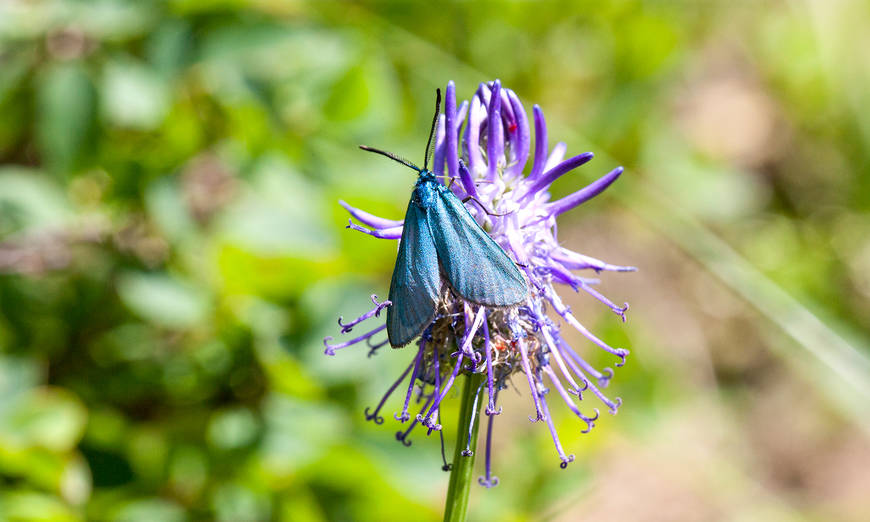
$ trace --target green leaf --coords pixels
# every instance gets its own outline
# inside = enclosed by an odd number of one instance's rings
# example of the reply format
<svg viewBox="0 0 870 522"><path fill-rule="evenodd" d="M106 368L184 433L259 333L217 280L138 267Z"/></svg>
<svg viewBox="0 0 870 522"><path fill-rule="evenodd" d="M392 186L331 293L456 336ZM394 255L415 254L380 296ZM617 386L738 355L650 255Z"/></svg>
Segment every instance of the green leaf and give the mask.
<svg viewBox="0 0 870 522"><path fill-rule="evenodd" d="M262 464L268 473L276 477L290 476L303 466L318 459L331 446L342 439L348 431L349 427L343 414L333 407L323 403L317 404L301 401L277 394L273 394L265 400L263 409L267 427L266 433L261 448Z"/></svg>
<svg viewBox="0 0 870 522"><path fill-rule="evenodd" d="M66 63L49 67L37 77L37 109L36 128L37 140L42 158L53 171L62 172L72 169L78 159L83 157L86 150L91 148L95 129L96 93L91 81L83 66L77 63Z"/></svg>
<svg viewBox="0 0 870 522"><path fill-rule="evenodd" d="M197 230L196 224L192 219L180 187L176 180L169 178L161 178L146 188L145 201L149 217L155 222L162 234L173 241L180 242L185 239L191 239Z"/></svg>
<svg viewBox="0 0 870 522"><path fill-rule="evenodd" d="M291 254L302 257L313 258L331 254L335 245L334 234L326 225L325 220L329 213L324 203L321 190L297 172L279 156L267 156L258 162L255 168L249 192L239 201L229 208L221 220L220 229L226 240L247 250L268 255L286 255Z"/></svg>
<svg viewBox="0 0 870 522"><path fill-rule="evenodd" d="M156 521L167 522L183 522L188 519L183 509L176 504L165 500L155 498L135 501L129 503L119 510L111 519L114 522L152 522Z"/></svg>
<svg viewBox="0 0 870 522"><path fill-rule="evenodd" d="M36 522L40 521L51 522L73 522L81 520L58 498L42 493L24 490L9 490L0 492L0 520L11 521L31 521Z"/></svg>
<svg viewBox="0 0 870 522"><path fill-rule="evenodd" d="M149 60L157 71L165 78L173 77L188 60L192 51L192 42L193 36L190 29L190 24L179 20L168 20L163 23L150 35L146 46L146 50Z"/></svg>
<svg viewBox="0 0 870 522"><path fill-rule="evenodd" d="M107 120L114 125L143 130L153 129L161 124L167 113L170 95L166 83L156 72L141 64L128 60L111 61L104 69L102 84L102 111Z"/></svg>
<svg viewBox="0 0 870 522"><path fill-rule="evenodd" d="M120 276L117 287L120 298L129 309L141 317L155 324L171 328L186 328L196 325L206 318L210 310L210 301L202 290L188 283L164 273L154 273L128 272Z"/></svg>
<svg viewBox="0 0 870 522"><path fill-rule="evenodd" d="M29 389L37 385L40 379L41 375L40 367L34 359L7 355L2 355L0 358L0 412L12 397Z"/></svg>
<svg viewBox="0 0 870 522"><path fill-rule="evenodd" d="M78 26L89 35L100 41L122 41L146 33L159 19L157 15L160 11L149 2L144 2L109 0L93 0L89 2L64 2L69 9L73 18L68 22L72 25Z"/></svg>
<svg viewBox="0 0 870 522"><path fill-rule="evenodd" d="M223 522L232 522L242 520L269 520L271 508L268 497L262 494L258 494L250 489L238 484L226 484L216 490L213 497L214 508L217 514L217 520Z"/></svg>
<svg viewBox="0 0 870 522"><path fill-rule="evenodd" d="M72 215L71 208L61 187L37 170L15 167L0 167L0 235L40 228L50 228L66 223Z"/></svg>
<svg viewBox="0 0 870 522"><path fill-rule="evenodd" d="M252 442L256 437L260 429L258 421L252 412L246 408L240 407L216 412L212 417L207 428L207 437L210 443L219 449L230 449L242 447Z"/></svg>
<svg viewBox="0 0 870 522"><path fill-rule="evenodd" d="M0 412L0 439L4 444L21 448L41 447L56 452L68 451L74 447L84 432L87 415L87 411L75 395L66 390L57 388L35 388L31 391L20 395L9 405Z"/></svg>

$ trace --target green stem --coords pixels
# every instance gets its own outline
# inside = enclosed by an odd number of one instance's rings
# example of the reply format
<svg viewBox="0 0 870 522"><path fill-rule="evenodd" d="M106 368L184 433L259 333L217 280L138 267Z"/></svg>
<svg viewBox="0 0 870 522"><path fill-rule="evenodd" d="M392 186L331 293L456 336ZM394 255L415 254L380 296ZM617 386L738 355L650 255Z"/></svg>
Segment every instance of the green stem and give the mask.
<svg viewBox="0 0 870 522"><path fill-rule="evenodd" d="M474 453L470 456L463 456L462 452L466 446L469 425L472 425L471 442L470 447L472 451L476 450L479 427L479 408L475 409L474 404L476 392L483 379L483 374L476 374L466 375L462 396L461 408L458 420L456 443L445 507L444 522L464 522L467 516L470 487L473 482Z"/></svg>

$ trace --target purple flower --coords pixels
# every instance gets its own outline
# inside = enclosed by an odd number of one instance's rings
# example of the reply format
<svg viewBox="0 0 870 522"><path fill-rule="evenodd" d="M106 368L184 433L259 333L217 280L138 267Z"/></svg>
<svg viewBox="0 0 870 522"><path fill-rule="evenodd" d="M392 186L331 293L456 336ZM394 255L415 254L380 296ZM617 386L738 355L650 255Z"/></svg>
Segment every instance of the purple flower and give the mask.
<svg viewBox="0 0 870 522"><path fill-rule="evenodd" d="M463 301L445 286L435 319L420 337L412 360L373 410L366 409L366 419L382 424L381 410L389 397L405 383L403 408L393 417L410 425L395 435L400 442L410 446L409 434L420 424L430 432L441 430L439 409L459 372L485 372L486 380L477 391L474 408L482 407L489 417L487 426L484 486L493 487L499 480L491 474L491 442L494 416L499 414L498 395L514 375L530 389L535 412L530 421L543 421L548 427L563 468L575 458L564 451L549 413L551 401L563 402L582 422L587 433L599 416L598 408L584 414L578 405L585 392L593 395L615 415L622 400L610 399L602 393L614 372L609 368L595 369L563 339L559 330L564 323L616 358L615 367L623 366L629 350L612 347L586 329L561 300L555 289L557 284L588 293L624 320L628 305L618 306L593 288L598 281L573 274L579 270L628 272L636 268L613 265L564 248L556 238L556 217L601 193L623 173L620 166L591 184L559 200L551 201L548 189L554 180L593 159L590 152L565 159L566 144L560 142L548 151L547 129L542 111L536 104L533 109L535 148L528 173L524 175L530 154L531 132L525 109L515 93L496 81L480 85L470 102L465 101L457 108L454 82L447 84L445 110L438 120L433 170L440 180L455 180L450 186L460 199L471 195L492 211L491 215L469 200L467 209L523 270L531 289L527 301L514 309L491 309ZM342 206L364 227L351 222L347 227L376 237L395 240L401 237L403 222L381 218L341 202ZM327 355L366 340L371 355L388 342L372 340L385 328L383 324L345 342L330 345L331 337L324 340ZM372 298L375 308L348 324L338 321L344 335L364 320L377 317L389 303ZM465 455L473 450L467 445Z"/></svg>

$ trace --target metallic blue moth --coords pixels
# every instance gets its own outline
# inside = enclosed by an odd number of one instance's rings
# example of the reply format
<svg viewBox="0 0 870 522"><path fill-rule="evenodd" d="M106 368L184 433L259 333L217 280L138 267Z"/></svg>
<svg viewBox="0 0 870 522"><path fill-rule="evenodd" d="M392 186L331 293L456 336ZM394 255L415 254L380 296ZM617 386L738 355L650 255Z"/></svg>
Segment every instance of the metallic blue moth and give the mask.
<svg viewBox="0 0 870 522"><path fill-rule="evenodd" d="M391 153L365 146L359 148L383 155L417 171L419 175L406 212L397 258L392 277L389 298L392 304L387 311L387 332L391 346L395 348L406 345L424 331L434 318L443 281L464 301L489 307L506 307L518 305L526 298L528 292L527 283L516 265L505 252L482 228L450 189L437 181L434 174L427 168L433 149L433 136L440 109L441 94L439 88L436 92L436 110L427 145L424 169L419 167Z"/></svg>

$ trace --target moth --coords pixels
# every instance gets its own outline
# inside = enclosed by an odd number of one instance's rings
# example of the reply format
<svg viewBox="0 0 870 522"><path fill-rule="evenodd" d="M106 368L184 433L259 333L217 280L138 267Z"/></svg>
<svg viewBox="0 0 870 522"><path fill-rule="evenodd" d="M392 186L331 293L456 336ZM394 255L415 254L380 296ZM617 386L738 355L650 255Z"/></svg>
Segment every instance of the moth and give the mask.
<svg viewBox="0 0 870 522"><path fill-rule="evenodd" d="M423 169L397 155L367 146L360 146L361 149L383 155L416 171L418 176L406 213L395 266L392 276L389 297L392 304L387 310L386 324L389 342L395 348L404 346L421 334L434 318L442 284L447 284L459 297L468 302L489 307L513 307L525 300L528 292L527 283L517 266L506 253L477 222L457 196L446 186L438 182L434 173L427 168L433 153L433 137L440 110L441 94L439 88L436 92L436 108L427 144Z"/></svg>

